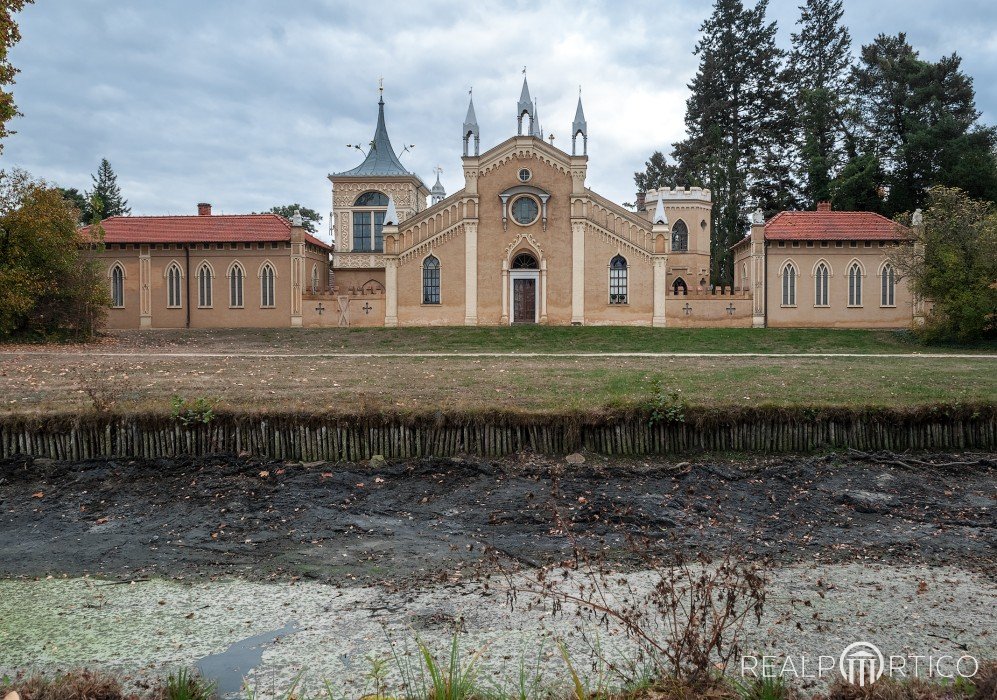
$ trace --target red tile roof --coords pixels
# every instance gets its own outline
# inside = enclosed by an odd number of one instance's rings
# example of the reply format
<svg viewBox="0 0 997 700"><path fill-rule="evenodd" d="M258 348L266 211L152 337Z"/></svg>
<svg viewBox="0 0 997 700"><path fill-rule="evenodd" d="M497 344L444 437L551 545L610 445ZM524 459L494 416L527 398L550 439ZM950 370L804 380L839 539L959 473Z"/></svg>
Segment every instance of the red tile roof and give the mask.
<svg viewBox="0 0 997 700"><path fill-rule="evenodd" d="M104 243L205 243L228 242L266 242L289 241L291 225L288 220L277 214L230 215L138 216L116 216L103 220L101 224L105 232ZM310 234L306 233L304 238L307 242L327 250L332 250L331 246ZM87 235L90 227L83 227L80 234Z"/></svg>
<svg viewBox="0 0 997 700"><path fill-rule="evenodd" d="M906 240L910 234L909 229L878 214L866 212L825 211L785 211L776 215L765 224L765 240Z"/></svg>

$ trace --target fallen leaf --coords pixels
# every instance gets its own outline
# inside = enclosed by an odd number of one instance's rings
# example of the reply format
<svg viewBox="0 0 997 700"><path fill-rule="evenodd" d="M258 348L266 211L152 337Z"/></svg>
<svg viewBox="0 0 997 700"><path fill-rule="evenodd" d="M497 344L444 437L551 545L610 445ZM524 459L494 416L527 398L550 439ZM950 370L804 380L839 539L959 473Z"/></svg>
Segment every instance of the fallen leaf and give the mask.
<svg viewBox="0 0 997 700"><path fill-rule="evenodd" d="M44 497L44 492L41 491L33 493L31 497L40 499ZM6 696L5 699L3 700L6 700Z"/></svg>
<svg viewBox="0 0 997 700"><path fill-rule="evenodd" d="M259 477L262 478L266 478L270 476L270 472L265 470L259 472Z"/></svg>

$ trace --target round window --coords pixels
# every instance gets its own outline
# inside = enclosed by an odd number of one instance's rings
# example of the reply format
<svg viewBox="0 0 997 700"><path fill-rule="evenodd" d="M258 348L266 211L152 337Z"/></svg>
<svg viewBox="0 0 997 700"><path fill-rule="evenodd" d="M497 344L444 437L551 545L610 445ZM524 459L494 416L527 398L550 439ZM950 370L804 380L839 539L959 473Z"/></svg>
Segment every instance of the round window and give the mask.
<svg viewBox="0 0 997 700"><path fill-rule="evenodd" d="M537 220L539 213L539 209L536 202L533 198L526 196L522 196L514 201L512 205L512 212L514 220L519 224L524 226L532 224Z"/></svg>
<svg viewBox="0 0 997 700"><path fill-rule="evenodd" d="M519 170L518 176L521 182L526 182L531 179L532 175L531 171L527 168L523 168Z"/></svg>

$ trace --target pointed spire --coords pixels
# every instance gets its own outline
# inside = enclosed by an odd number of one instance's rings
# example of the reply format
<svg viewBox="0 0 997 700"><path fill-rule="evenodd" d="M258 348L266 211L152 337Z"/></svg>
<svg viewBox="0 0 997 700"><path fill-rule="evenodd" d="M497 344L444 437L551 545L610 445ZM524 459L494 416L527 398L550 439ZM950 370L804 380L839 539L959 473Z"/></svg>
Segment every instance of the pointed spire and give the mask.
<svg viewBox="0 0 997 700"><path fill-rule="evenodd" d="M440 180L440 175L443 170L441 166L437 166L435 169L437 175L435 184L433 186L430 191L432 204L436 204L446 198L446 194L445 189Z"/></svg>
<svg viewBox="0 0 997 700"><path fill-rule="evenodd" d="M576 155L576 141L578 136L581 135L583 140L583 155L587 155L587 123L585 119L581 98L581 86L579 86L579 93L575 116L572 125L572 155Z"/></svg>
<svg viewBox="0 0 997 700"><path fill-rule="evenodd" d="M463 148L463 153L465 157L470 155L470 139L473 135L474 141L474 156L479 155L479 145L480 141L479 130L474 109L472 89L469 92L469 103L467 113L464 121L462 134Z"/></svg>
<svg viewBox="0 0 997 700"><path fill-rule="evenodd" d="M653 225L661 224L666 225L669 223L664 209L662 197L659 195L652 222Z"/></svg>
<svg viewBox="0 0 997 700"><path fill-rule="evenodd" d="M544 137L538 114L538 100L534 100L533 105L533 124L530 135L538 138L543 139Z"/></svg>
<svg viewBox="0 0 997 700"><path fill-rule="evenodd" d="M389 194L387 209L383 222L383 226L398 226L398 217L394 201Z"/></svg>
<svg viewBox="0 0 997 700"><path fill-rule="evenodd" d="M374 176L411 175L400 162L392 147L386 128L385 117L385 104L383 98L383 87L379 87L380 94L378 104L378 117L374 135L370 143L370 148L363 163L353 169L336 174L340 176Z"/></svg>
<svg viewBox="0 0 997 700"><path fill-rule="evenodd" d="M536 135L536 129L535 106L530 95L524 67L523 71L524 77L521 95L517 104L517 131L518 135L523 135L523 120L525 114L529 120L527 127L527 135Z"/></svg>

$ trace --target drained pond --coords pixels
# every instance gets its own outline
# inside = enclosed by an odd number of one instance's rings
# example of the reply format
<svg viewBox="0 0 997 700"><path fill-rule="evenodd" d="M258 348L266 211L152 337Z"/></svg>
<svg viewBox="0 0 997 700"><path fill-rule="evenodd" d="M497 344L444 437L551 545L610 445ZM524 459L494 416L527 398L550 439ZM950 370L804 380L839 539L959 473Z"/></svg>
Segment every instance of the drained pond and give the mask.
<svg viewBox="0 0 997 700"><path fill-rule="evenodd" d="M652 588L657 574L645 570L636 541L689 560L733 555L762 568L768 581L763 618L745 624L745 650L786 655L836 654L860 638L897 654L971 653L985 660L996 657L997 551L995 464L993 455L851 455L675 461L606 459L592 454L572 461L522 454L498 460L411 460L372 464L286 463L234 457L68 462L22 459L0 464L0 674L20 669L108 668L139 686L178 668L199 668L225 691L238 691L244 682L263 695L282 694L296 681L317 691L326 681L345 697L370 692L372 660L389 659L389 676L403 675L420 642L444 657L454 634L466 654L480 653L481 673L496 679L516 677L524 663L556 683L566 677L558 641L563 641L583 673L598 678L605 660L633 658L632 640L596 619L509 591L536 578L537 567L552 566L566 580L585 576L579 551L598 557L582 561L614 572L613 585L639 592Z"/></svg>

